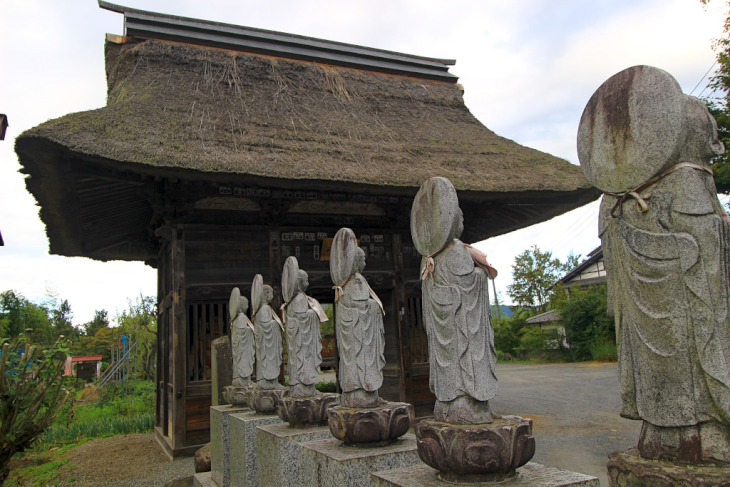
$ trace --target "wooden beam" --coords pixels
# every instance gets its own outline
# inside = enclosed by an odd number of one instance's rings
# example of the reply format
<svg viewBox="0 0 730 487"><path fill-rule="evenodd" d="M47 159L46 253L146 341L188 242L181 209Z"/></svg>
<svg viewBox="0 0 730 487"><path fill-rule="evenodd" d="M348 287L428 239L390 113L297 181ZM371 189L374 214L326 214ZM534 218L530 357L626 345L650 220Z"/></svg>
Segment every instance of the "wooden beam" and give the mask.
<svg viewBox="0 0 730 487"><path fill-rule="evenodd" d="M170 347L173 358L172 382L173 386L173 400L172 417L173 428L170 433L173 451L187 446L185 434L186 430L186 375L188 354L186 352L186 303L185 280L185 252L183 227L181 225L176 227L172 233L171 248L172 272L172 314L173 342Z"/></svg>

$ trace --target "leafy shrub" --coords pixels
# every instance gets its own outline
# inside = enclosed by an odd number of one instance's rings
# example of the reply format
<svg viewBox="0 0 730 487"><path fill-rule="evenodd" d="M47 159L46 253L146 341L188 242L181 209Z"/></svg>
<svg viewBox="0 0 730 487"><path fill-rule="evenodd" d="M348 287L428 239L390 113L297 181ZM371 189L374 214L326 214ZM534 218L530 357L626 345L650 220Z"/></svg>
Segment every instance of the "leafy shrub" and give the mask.
<svg viewBox="0 0 730 487"><path fill-rule="evenodd" d="M57 413L66 401L69 393L63 386L63 376L69 343L61 336L54 345L46 349L33 345L25 334L21 334L3 344L0 366L0 486L9 474L8 464L12 456L29 448L33 443L53 421Z"/></svg>
<svg viewBox="0 0 730 487"><path fill-rule="evenodd" d="M615 343L607 342L602 342L592 346L590 351L593 360L600 361L617 361L617 348Z"/></svg>
<svg viewBox="0 0 730 487"><path fill-rule="evenodd" d="M559 312L566 331L566 338L575 360L585 360L593 358L593 349L599 350L604 344L615 344L615 336L614 321L607 315L607 292L605 284L590 286L584 289L575 286L568 291L562 292L556 299L556 308Z"/></svg>

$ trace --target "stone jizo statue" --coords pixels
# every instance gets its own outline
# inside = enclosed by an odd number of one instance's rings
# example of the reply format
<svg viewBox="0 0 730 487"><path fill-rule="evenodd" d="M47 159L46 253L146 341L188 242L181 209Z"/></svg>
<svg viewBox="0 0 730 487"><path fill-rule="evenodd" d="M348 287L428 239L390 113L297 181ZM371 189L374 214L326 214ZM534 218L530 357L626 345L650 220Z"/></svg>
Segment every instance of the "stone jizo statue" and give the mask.
<svg viewBox="0 0 730 487"><path fill-rule="evenodd" d="M231 319L231 333L233 368L233 387L245 387L250 385L250 379L254 371L255 357L255 335L253 326L246 314L248 310L249 304L247 299L241 295L239 288L236 287L232 290L229 302L229 308Z"/></svg>
<svg viewBox="0 0 730 487"><path fill-rule="evenodd" d="M495 374L496 358L493 342L493 329L490 323L487 272L481 267L477 267L466 245L458 239L463 231L463 216L459 206L456 192L450 181L441 177L434 177L425 182L416 194L411 213L411 233L415 247L423 257L421 266L423 310L423 318L428 338L430 361L430 388L437 398L434 414L437 421L459 424L479 424L492 422L492 417L488 401L496 395L497 381Z"/></svg>
<svg viewBox="0 0 730 487"><path fill-rule="evenodd" d="M281 387L278 381L282 359L282 340L283 324L270 305L273 298L273 289L268 285L263 284L263 278L261 274L257 274L253 279L251 296L253 320L255 333L256 351L256 370L257 386L262 389L272 389Z"/></svg>
<svg viewBox="0 0 730 487"><path fill-rule="evenodd" d="M358 246L354 232L346 227L338 231L333 240L330 261L330 273L334 284L336 307L336 329L339 357L339 381L342 392L340 404L349 407L372 407L378 405L378 391L383 381L382 370L385 364L384 345L383 306L376 294L372 291L362 273L365 266L365 252Z"/></svg>
<svg viewBox="0 0 730 487"><path fill-rule="evenodd" d="M588 180L604 193L600 211L599 226L608 278L609 312L615 318L619 357L619 370L622 399L621 416L644 421L637 450L643 458L667 459L683 463L730 462L730 223L718 200L708 161L725 150L718 138L716 124L702 101L683 94L677 82L667 72L648 66L634 66L611 77L593 94L582 115L578 136L579 157Z"/></svg>
<svg viewBox="0 0 730 487"><path fill-rule="evenodd" d="M284 300L282 307L282 315L285 325L288 349L288 371L291 396L298 397L313 395L317 393L315 386L320 374L321 356L322 345L319 324L327 320L327 316L319 303L313 298L307 296L305 292L309 285L307 273L299 268L297 258L291 255L285 262L282 277L282 292Z"/></svg>

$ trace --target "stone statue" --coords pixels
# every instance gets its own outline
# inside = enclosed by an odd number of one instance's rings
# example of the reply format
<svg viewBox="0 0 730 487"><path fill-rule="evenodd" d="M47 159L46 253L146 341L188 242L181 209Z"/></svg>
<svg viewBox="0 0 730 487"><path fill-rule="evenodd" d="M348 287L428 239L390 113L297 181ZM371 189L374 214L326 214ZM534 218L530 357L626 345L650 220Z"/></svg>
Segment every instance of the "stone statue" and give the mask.
<svg viewBox="0 0 730 487"><path fill-rule="evenodd" d="M319 324L327 320L327 316L319 303L313 298L307 296L305 292L309 285L307 273L299 268L297 258L291 255L285 262L282 277L282 292L284 300L282 307L282 314L286 327L286 333L288 349L288 371L291 396L298 397L313 395L317 393L315 386L320 374L320 367L322 360L321 353L322 347Z"/></svg>
<svg viewBox="0 0 730 487"><path fill-rule="evenodd" d="M339 383L342 390L340 404L349 407L372 407L378 405L378 390L383 382L382 370L385 364L384 345L383 306L361 273L365 266L365 252L358 246L355 234L348 228L343 228L338 231L333 240L330 257L330 272L335 291L336 313L336 331L339 356Z"/></svg>
<svg viewBox="0 0 730 487"><path fill-rule="evenodd" d="M459 424L474 424L489 423L492 419L488 401L496 395L497 381L495 374L496 358L493 342L493 329L490 321L487 273L480 267L476 267L468 249L458 238L463 231L463 216L458 204L457 194L450 181L441 177L434 177L425 182L416 195L411 212L411 233L415 247L422 256L422 285L423 319L427 334L430 358L430 387L437 399L434 411L436 420Z"/></svg>
<svg viewBox="0 0 730 487"><path fill-rule="evenodd" d="M232 290L229 302L229 309L231 317L231 329L233 360L233 387L245 387L250 385L250 379L253 373L255 361L255 343L254 328L246 314L248 307L248 300L241 295L240 291L237 287Z"/></svg>
<svg viewBox="0 0 730 487"><path fill-rule="evenodd" d="M257 274L253 279L251 297L253 321L254 325L256 346L256 368L257 386L261 389L273 389L281 387L278 381L282 359L282 338L283 324L270 305L273 298L273 289L268 285L263 285L263 278L261 274Z"/></svg>
<svg viewBox="0 0 730 487"><path fill-rule="evenodd" d="M708 161L725 150L718 138L716 124L702 101L683 94L677 82L667 72L648 66L635 66L610 77L593 95L582 114L578 135L579 160L589 181L604 193L599 216L599 227L608 279L609 312L615 319L619 357L619 370L622 399L621 416L644 421L638 448L641 457L685 463L730 462L730 223L718 200Z"/></svg>
<svg viewBox="0 0 730 487"><path fill-rule="evenodd" d="M430 387L436 396L433 419L422 419L415 427L419 458L438 471L438 479L453 483L501 481L515 476L517 468L526 464L535 454L535 442L532 433L532 420L514 416L493 415L488 402L497 394L497 380L495 375L496 359L493 342L493 330L489 314L488 279L496 276L496 270L489 265L485 255L458 240L463 231L463 218L455 189L449 180L441 177L433 177L422 185L415 197L411 213L411 233L415 247L423 257L421 266L423 322L428 336L430 371Z"/></svg>

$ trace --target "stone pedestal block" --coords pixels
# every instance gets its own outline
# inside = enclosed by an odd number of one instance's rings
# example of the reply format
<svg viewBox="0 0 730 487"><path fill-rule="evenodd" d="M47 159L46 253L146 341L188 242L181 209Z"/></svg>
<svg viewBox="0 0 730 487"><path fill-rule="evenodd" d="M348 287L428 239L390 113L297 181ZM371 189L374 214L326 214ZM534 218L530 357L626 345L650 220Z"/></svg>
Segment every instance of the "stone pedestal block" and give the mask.
<svg viewBox="0 0 730 487"><path fill-rule="evenodd" d="M406 403L393 403L380 400L379 407L367 408L355 408L343 406L334 406L327 409L329 429L334 437L348 444L359 444L370 443L385 444L398 438L406 433L410 426L413 415L413 409L411 405Z"/></svg>
<svg viewBox="0 0 730 487"><path fill-rule="evenodd" d="M212 357L211 362L211 382L212 388L211 405L216 406L226 404L223 394L224 388L232 384L232 364L231 345L228 336L222 336L212 341L211 346Z"/></svg>
<svg viewBox="0 0 730 487"><path fill-rule="evenodd" d="M202 472L194 474L193 479L193 487L217 487L215 483L212 480L211 476L211 472Z"/></svg>
<svg viewBox="0 0 730 487"><path fill-rule="evenodd" d="M221 487L226 487L230 486L230 458L229 454L230 448L230 415L249 411L248 408L244 408L234 407L230 405L223 405L210 407L210 439L211 467L211 477L213 481Z"/></svg>
<svg viewBox="0 0 730 487"><path fill-rule="evenodd" d="M607 466L610 487L632 487L636 486L669 487L679 486L684 487L715 486L730 487L730 465L723 466L703 465L685 465L677 464L667 461L643 459L637 449L632 448L625 452L617 452L610 454Z"/></svg>
<svg viewBox="0 0 730 487"><path fill-rule="evenodd" d="M277 406L285 389L264 389L254 388L250 394L250 401L249 403L250 407L260 414L275 414L277 410Z"/></svg>
<svg viewBox="0 0 730 487"><path fill-rule="evenodd" d="M291 397L288 390L282 396L280 401L277 406L277 412L282 421L286 422L293 426L322 426L326 425L328 420L327 411L328 407L339 404L339 394L334 394L330 393L304 397Z"/></svg>
<svg viewBox="0 0 730 487"><path fill-rule="evenodd" d="M258 457L258 481L260 486L267 486L294 487L304 485L301 481L301 444L307 442L326 439L331 439L329 428L323 426L308 428L291 428L288 423L278 423L258 427L256 433Z"/></svg>
<svg viewBox="0 0 730 487"><path fill-rule="evenodd" d="M261 415L252 412L236 414L230 416L230 464L231 487L258 487L258 456L256 440L256 427L263 426L282 422L276 415Z"/></svg>
<svg viewBox="0 0 730 487"><path fill-rule="evenodd" d="M562 487L566 486L585 487L600 487L600 481L595 477L545 466L534 463L528 463L520 469L515 477L498 483L490 482L481 482L469 484L475 487L480 486L519 487ZM374 472L371 476L371 487L450 487L455 485L438 478L439 471L424 464L414 466L378 472Z"/></svg>
<svg viewBox="0 0 730 487"><path fill-rule="evenodd" d="M532 435L532 420L514 416L504 416L496 419L491 423L472 425L458 425L432 420L424 420L418 423L415 428L418 445L418 454L426 464L440 471L439 476L444 480L455 482L500 481L515 476L517 468L527 463L533 457L535 450L535 441Z"/></svg>
<svg viewBox="0 0 730 487"><path fill-rule="evenodd" d="M301 486L337 487L345 486L352 487L364 487L370 485L370 474L373 472L405 467L421 463L416 451L415 438L412 434L407 434L387 446L369 448L356 445L347 445L334 438L325 440L314 441L302 444L301 457Z"/></svg>

